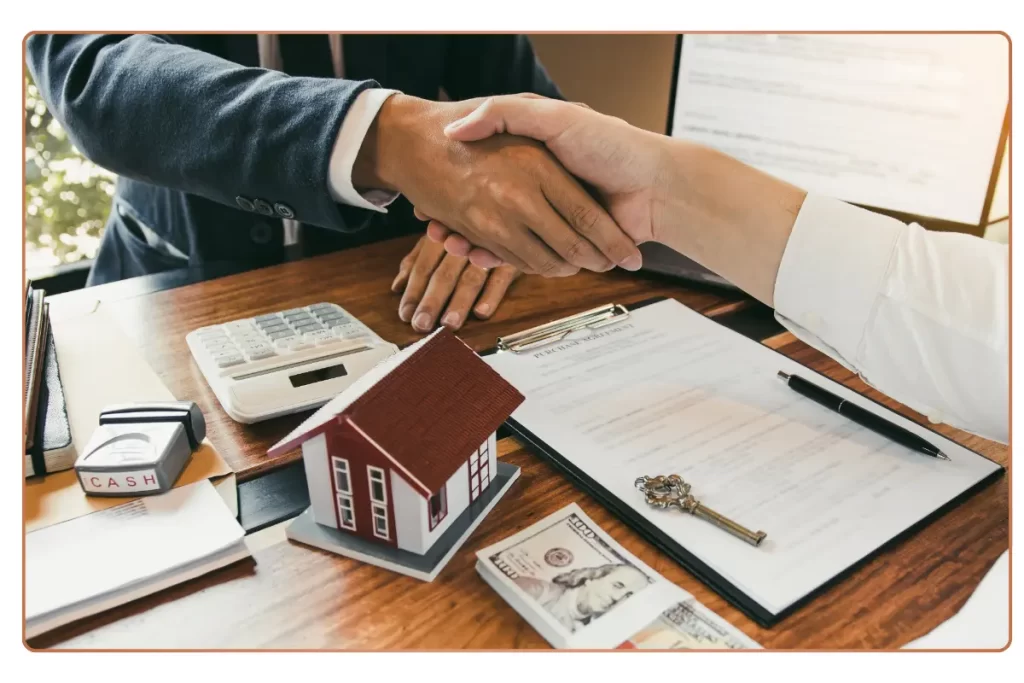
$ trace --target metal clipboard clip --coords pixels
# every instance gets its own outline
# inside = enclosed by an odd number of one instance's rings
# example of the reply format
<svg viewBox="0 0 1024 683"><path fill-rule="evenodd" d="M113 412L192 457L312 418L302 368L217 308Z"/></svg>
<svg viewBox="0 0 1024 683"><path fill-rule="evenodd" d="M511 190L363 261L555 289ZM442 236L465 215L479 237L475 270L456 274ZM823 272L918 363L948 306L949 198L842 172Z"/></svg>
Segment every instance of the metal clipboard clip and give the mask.
<svg viewBox="0 0 1024 683"><path fill-rule="evenodd" d="M554 321L504 337L497 338L497 350L502 351L522 352L541 346L559 341L573 332L588 329L593 330L619 322L629 317L629 312L624 306L617 304L609 304L604 306Z"/></svg>

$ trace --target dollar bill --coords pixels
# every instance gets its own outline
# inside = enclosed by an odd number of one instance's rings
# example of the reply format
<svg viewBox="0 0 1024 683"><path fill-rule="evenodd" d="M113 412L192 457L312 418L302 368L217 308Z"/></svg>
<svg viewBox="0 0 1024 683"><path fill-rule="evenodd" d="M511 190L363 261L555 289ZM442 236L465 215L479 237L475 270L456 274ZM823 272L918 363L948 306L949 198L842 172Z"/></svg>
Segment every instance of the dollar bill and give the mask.
<svg viewBox="0 0 1024 683"><path fill-rule="evenodd" d="M614 541L574 503L505 540L477 552L477 572L497 592L555 647L593 649L716 649L759 648L757 644L697 601L692 595L669 582Z"/></svg>
<svg viewBox="0 0 1024 683"><path fill-rule="evenodd" d="M517 537L515 543L490 553L482 551L484 566L480 571L490 571L502 575L514 584L526 604L521 609L540 610L554 619L571 635L615 612L616 607L641 594L660 577L630 560L606 534L573 506L564 516L553 515Z"/></svg>
<svg viewBox="0 0 1024 683"><path fill-rule="evenodd" d="M621 645L619 649L655 649L659 650L682 649L761 649L759 645L730 624L713 613L695 599L692 598L670 607L648 626L642 629Z"/></svg>

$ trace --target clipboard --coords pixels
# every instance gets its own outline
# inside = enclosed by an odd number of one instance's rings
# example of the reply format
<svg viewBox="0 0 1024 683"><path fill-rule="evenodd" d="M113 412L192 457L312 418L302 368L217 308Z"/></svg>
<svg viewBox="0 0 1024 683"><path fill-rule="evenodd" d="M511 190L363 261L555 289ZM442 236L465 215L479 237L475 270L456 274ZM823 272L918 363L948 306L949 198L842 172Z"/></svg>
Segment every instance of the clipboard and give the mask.
<svg viewBox="0 0 1024 683"><path fill-rule="evenodd" d="M505 424L509 431L568 478L575 486L591 496L626 525L763 628L772 628L788 616L836 585L878 555L909 537L1000 478L1006 470L999 464L997 469L916 523L910 526L779 612L773 613L763 607L730 581L703 562L658 527L642 517L628 504L616 496L517 421L510 417ZM628 320L630 312L667 299L656 297L628 305L610 304L551 322L498 339L496 347L482 352L481 356L491 355L500 351L513 353L536 349L561 340L574 331L592 330ZM896 416L896 412L868 396L863 396L864 401L870 401ZM807 374L823 375L808 367ZM976 451L972 451L978 456L994 462ZM941 437L933 428L925 428ZM771 349L780 356L788 358L776 350ZM716 320L702 313L707 319Z"/></svg>

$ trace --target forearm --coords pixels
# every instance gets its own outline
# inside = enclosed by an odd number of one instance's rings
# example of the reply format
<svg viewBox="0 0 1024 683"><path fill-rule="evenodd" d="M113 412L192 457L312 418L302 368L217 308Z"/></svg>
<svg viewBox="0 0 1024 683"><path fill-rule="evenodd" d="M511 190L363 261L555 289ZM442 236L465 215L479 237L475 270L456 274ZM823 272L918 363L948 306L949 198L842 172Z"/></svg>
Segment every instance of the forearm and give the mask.
<svg viewBox="0 0 1024 683"><path fill-rule="evenodd" d="M726 155L701 145L660 137L664 157L652 200L652 227L656 240L691 258L725 278L769 306L774 306L774 287L783 253L806 193L802 190L754 169Z"/></svg>
<svg viewBox="0 0 1024 683"><path fill-rule="evenodd" d="M297 77L240 65L162 37L150 35L88 35L84 36L34 35L28 41L28 62L43 96L76 145L92 160L123 176L202 196L234 207L236 196L263 197L292 206L296 220L325 227L346 228L342 210L328 192L328 165L334 139L353 99L374 83Z"/></svg>
<svg viewBox="0 0 1024 683"><path fill-rule="evenodd" d="M858 373L864 381L937 422L942 422L1003 442L1007 440L1009 381L1009 266L1007 246L964 234L935 232L826 197L809 194L787 244L774 290L777 318L798 337Z"/></svg>

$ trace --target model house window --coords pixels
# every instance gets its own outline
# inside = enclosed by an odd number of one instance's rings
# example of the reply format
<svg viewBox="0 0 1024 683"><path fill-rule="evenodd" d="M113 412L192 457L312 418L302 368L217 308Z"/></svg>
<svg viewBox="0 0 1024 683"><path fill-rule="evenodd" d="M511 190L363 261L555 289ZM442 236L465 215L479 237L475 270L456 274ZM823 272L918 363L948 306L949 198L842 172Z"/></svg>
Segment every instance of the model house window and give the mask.
<svg viewBox="0 0 1024 683"><path fill-rule="evenodd" d="M332 456L331 458L335 484L336 491L343 494L352 495L349 471L349 465L347 460L342 458Z"/></svg>
<svg viewBox="0 0 1024 683"><path fill-rule="evenodd" d="M479 496L480 492L486 489L490 481L489 466L489 440L483 443L470 457L469 466L470 490L470 500L473 501Z"/></svg>
<svg viewBox="0 0 1024 683"><path fill-rule="evenodd" d="M372 510L374 525L373 529L375 536L384 539L389 539L389 534L387 514L387 510L385 506L377 504L372 504Z"/></svg>
<svg viewBox="0 0 1024 683"><path fill-rule="evenodd" d="M385 474L383 469L371 466L367 466L370 488L370 497L373 502L383 505L387 504L385 480Z"/></svg>
<svg viewBox="0 0 1024 683"><path fill-rule="evenodd" d="M429 529L434 529L445 517L447 513L446 486L443 486L438 492L431 496L428 502L429 520Z"/></svg>
<svg viewBox="0 0 1024 683"><path fill-rule="evenodd" d="M340 527L345 529L355 531L356 527L353 509L353 501L351 496L339 493L337 496L337 502L338 516Z"/></svg>

